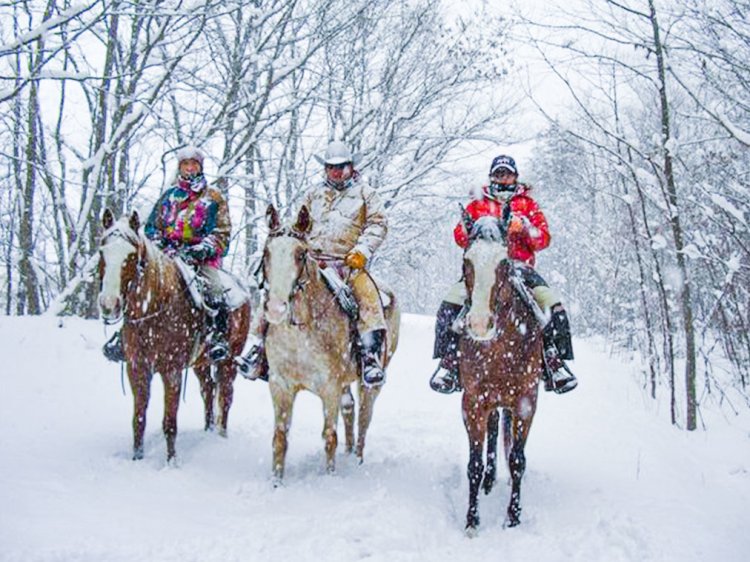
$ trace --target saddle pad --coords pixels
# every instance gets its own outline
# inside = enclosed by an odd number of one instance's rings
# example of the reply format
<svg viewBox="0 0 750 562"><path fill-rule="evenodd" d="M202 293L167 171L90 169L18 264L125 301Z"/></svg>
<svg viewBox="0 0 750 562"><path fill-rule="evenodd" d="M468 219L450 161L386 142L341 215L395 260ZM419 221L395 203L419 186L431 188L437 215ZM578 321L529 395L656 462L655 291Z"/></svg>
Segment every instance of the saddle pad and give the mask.
<svg viewBox="0 0 750 562"><path fill-rule="evenodd" d="M232 310L238 308L250 298L249 294L238 279L230 273L222 269L219 269L219 275L225 294L225 301L228 307ZM195 270L184 262L180 257L175 257L174 260L189 289L190 295L196 306L205 307L205 302L201 290L201 283Z"/></svg>

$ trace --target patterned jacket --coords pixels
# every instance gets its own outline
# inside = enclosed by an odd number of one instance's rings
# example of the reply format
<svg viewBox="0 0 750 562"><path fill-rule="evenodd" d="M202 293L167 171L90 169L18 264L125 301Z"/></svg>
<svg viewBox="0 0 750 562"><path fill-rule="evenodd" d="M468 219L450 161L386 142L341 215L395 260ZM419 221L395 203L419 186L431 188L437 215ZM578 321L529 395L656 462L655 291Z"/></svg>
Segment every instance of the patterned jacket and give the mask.
<svg viewBox="0 0 750 562"><path fill-rule="evenodd" d="M308 237L311 248L317 252L343 258L350 250L357 250L363 253L369 260L385 239L387 231L387 223L382 204L377 194L359 174L355 174L351 186L342 190L338 190L323 183L306 195L304 202L310 212L312 220L312 229Z"/></svg>
<svg viewBox="0 0 750 562"><path fill-rule="evenodd" d="M515 193L508 201L513 215L522 219L526 226L523 232L508 239L508 254L511 259L522 261L533 267L535 263L535 253L547 247L551 239L547 222L543 213L535 201L530 196L531 186L524 184L519 184ZM491 215L500 218L504 204L487 196L487 189L485 185L482 199L473 200L467 207L467 211L475 220L483 216ZM468 237L463 223L459 221L454 230L454 239L460 247L465 248L468 244Z"/></svg>
<svg viewBox="0 0 750 562"><path fill-rule="evenodd" d="M201 244L209 249L209 255L203 264L218 268L221 264L221 259L227 253L231 227L228 207L226 201L219 191L208 186L198 192L176 185L168 189L156 203L145 225L146 236L159 242L166 247L178 251L184 248Z"/></svg>

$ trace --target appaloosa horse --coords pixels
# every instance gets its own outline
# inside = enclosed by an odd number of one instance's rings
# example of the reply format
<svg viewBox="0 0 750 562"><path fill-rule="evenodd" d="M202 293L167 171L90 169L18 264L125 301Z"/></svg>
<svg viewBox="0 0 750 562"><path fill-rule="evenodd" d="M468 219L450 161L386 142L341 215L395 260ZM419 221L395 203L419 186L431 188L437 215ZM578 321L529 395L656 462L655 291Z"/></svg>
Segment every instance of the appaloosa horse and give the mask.
<svg viewBox="0 0 750 562"><path fill-rule="evenodd" d="M288 431L291 425L293 404L299 390L308 390L320 397L323 403L324 422L323 435L325 446L327 471L334 472L337 443L336 427L340 406L343 412L347 452L352 452L354 445L354 415L350 383L359 382L358 431L356 453L361 462L363 458L366 433L372 417L374 402L380 391L379 387L371 388L360 382L360 360L354 345L351 321L325 283L320 272L321 267L305 241L312 225L307 208L303 205L293 226L283 227L273 206L269 206L267 213L269 232L263 255L262 267L267 293L264 315L268 324L265 343L268 362L269 384L275 411L275 429L273 439L273 472L276 485L281 482L284 473ZM397 346L399 325L399 313L394 296L390 294L390 304L384 309L388 330L383 361L386 367Z"/></svg>
<svg viewBox="0 0 750 562"><path fill-rule="evenodd" d="M464 223L470 235L470 244L464 256L464 276L470 307L465 318L465 330L459 342L460 358L459 363L460 377L464 390L462 405L464 421L469 440L470 453L468 467L469 489L469 505L466 522L467 533L472 536L479 524L478 493L481 484L486 494L492 489L496 474L496 456L499 420L498 409L503 409L503 428L506 459L511 478L511 492L506 522L509 527L520 523L520 486L525 467L524 449L535 412L539 381L542 370L542 335L538 321L521 294L513 263L507 256L506 237L506 220L484 216L475 222L464 213ZM487 443L487 468L484 472L483 451L486 439Z"/></svg>
<svg viewBox="0 0 750 562"><path fill-rule="evenodd" d="M192 365L200 382L205 408L205 426L207 430L214 428L214 399L218 401L219 417L218 423L220 434L226 435L228 415L232 400L237 365L232 358L241 353L249 329L250 317L249 298L231 312L229 322L229 337L230 357L217 365L213 375L204 340L207 332L206 311L194 303L185 279L175 260L163 253L147 238L140 233L140 222L137 212L116 222L108 208L104 213L102 222L104 230L100 243L99 276L100 283L99 304L103 319L109 324L123 319L122 340L128 376L134 399L133 432L134 436L133 460L144 458L143 442L152 375L156 372L160 373L164 386L164 401L163 430L167 443L167 458L170 462L175 456L175 442L177 431L177 416L183 371Z"/></svg>

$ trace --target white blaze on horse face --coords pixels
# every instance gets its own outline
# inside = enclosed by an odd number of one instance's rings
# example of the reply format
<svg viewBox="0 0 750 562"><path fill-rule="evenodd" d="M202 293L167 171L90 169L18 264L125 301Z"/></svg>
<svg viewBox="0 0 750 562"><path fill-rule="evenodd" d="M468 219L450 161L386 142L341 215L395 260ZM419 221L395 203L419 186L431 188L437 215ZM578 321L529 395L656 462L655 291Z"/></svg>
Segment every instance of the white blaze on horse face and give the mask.
<svg viewBox="0 0 750 562"><path fill-rule="evenodd" d="M121 280L122 267L129 256L136 251L135 246L122 237L116 236L110 239L107 244L101 247L101 251L105 266L99 297L99 305L103 316L108 319L118 317L122 313Z"/></svg>
<svg viewBox="0 0 750 562"><path fill-rule="evenodd" d="M268 296L266 306L266 318L272 324L279 324L285 320L289 312L289 299L299 275L298 266L295 262L295 251L301 243L294 238L282 236L269 240L267 248L269 262L267 272Z"/></svg>
<svg viewBox="0 0 750 562"><path fill-rule="evenodd" d="M471 296L471 307L467 315L467 322L471 338L478 340L491 340L496 334L496 328L493 317L490 300L496 280L496 271L500 262L507 257L506 247L501 243L479 239L475 241L466 253L465 258L472 263L474 275L474 283Z"/></svg>

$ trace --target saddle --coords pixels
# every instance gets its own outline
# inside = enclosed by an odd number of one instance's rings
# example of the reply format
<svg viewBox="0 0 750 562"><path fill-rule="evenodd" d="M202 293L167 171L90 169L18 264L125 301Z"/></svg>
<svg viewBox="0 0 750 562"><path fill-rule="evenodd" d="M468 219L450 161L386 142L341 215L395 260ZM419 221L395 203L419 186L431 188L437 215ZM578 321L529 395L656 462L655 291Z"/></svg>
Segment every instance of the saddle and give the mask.
<svg viewBox="0 0 750 562"><path fill-rule="evenodd" d="M204 295L203 284L200 277L194 269L178 256L174 258L175 263L187 286L190 296L197 307L212 310L210 303L207 303ZM224 289L225 301L230 310L235 310L244 304L249 299L249 293L238 278L232 274L220 268L219 273Z"/></svg>

